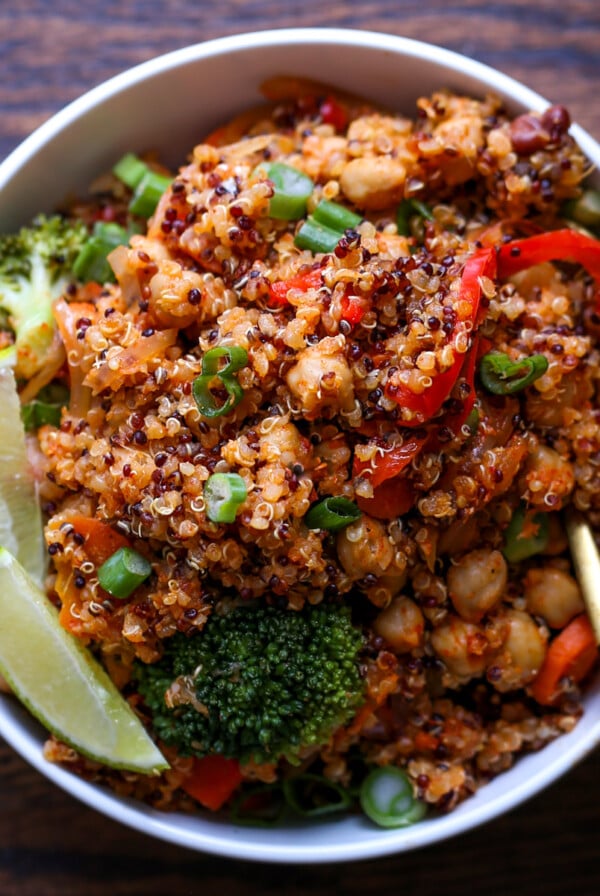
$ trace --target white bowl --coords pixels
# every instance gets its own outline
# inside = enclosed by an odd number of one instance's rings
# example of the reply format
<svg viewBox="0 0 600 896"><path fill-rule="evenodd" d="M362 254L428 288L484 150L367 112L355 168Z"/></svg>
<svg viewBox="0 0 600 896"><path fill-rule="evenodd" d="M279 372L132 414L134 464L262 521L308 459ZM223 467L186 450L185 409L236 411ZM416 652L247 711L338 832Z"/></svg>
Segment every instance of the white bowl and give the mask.
<svg viewBox="0 0 600 896"><path fill-rule="evenodd" d="M511 111L544 110L547 100L501 73L452 52L411 40L374 33L336 29L290 29L233 36L183 49L142 64L97 87L61 111L29 137L0 165L0 232L11 230L41 211L50 211L67 195L83 190L98 173L108 170L121 153L156 148L163 159L175 166L206 133L229 117L260 101L258 86L268 75L285 74L306 76L350 90L412 115L416 98L443 86L479 96L491 90L502 97ZM563 775L600 742L600 679L599 675L586 690L584 716L574 730L537 753L525 757L446 816L428 819L408 829L379 830L363 817L269 829L240 827L202 815L195 817L162 813L93 785L42 759L44 732L13 699L0 694L0 733L23 757L46 776L81 801L130 827L181 846L240 859L276 862L326 862L369 858L418 848L475 827L512 808ZM576 125L571 131L596 168L600 168L600 146Z"/></svg>

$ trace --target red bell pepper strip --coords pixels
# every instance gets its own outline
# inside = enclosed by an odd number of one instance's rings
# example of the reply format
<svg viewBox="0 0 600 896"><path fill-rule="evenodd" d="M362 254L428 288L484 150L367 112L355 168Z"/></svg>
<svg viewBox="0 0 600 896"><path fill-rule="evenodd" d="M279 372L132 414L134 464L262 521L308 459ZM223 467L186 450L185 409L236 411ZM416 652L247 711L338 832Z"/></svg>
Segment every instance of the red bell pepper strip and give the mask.
<svg viewBox="0 0 600 896"><path fill-rule="evenodd" d="M393 519L402 516L412 508L415 502L416 494L411 482L404 477L398 477L387 481L374 488L373 496L369 498L356 497L356 502L360 510L372 517L385 520Z"/></svg>
<svg viewBox="0 0 600 896"><path fill-rule="evenodd" d="M287 294L290 289L295 289L305 291L309 289L318 289L323 285L321 269L313 269L290 278L272 283L269 288L270 304L283 307L288 303ZM342 319L354 326L360 322L366 313L367 307L365 301L359 297L345 293L341 299Z"/></svg>
<svg viewBox="0 0 600 896"><path fill-rule="evenodd" d="M411 420L402 420L402 426L421 426L437 413L449 395L459 376L465 360L465 354L456 352L454 363L443 373L434 376L432 385L419 394L415 393L406 386L391 384L387 387L387 394L400 405L412 411L414 415ZM459 320L463 321L470 320L475 328L478 322L481 294L481 277L494 279L496 274L496 251L490 247L476 251L465 263L461 280L459 300L462 312ZM461 306L466 303L468 309L465 313ZM451 345L457 336L451 334Z"/></svg>
<svg viewBox="0 0 600 896"><path fill-rule="evenodd" d="M498 251L498 277L507 278L534 265L553 260L573 261L581 264L600 286L600 241L594 238L570 229L562 229L544 233L503 244Z"/></svg>
<svg viewBox="0 0 600 896"><path fill-rule="evenodd" d="M427 438L419 438L413 437L403 443L381 453L376 454L373 461L363 461L355 456L353 463L353 477L362 476L372 484L374 489L383 483L398 476L420 452Z"/></svg>
<svg viewBox="0 0 600 896"><path fill-rule="evenodd" d="M462 410L455 414L449 414L444 417L443 425L457 435L467 420L474 406L476 398L475 381L475 376L477 363L481 355L481 342L484 342L489 347L490 341L486 339L482 341L477 333L474 339L473 345L465 357L459 378L462 378L470 386L470 391L462 403L463 405Z"/></svg>
<svg viewBox="0 0 600 896"><path fill-rule="evenodd" d="M321 269L313 269L302 273L298 274L290 278L272 283L269 288L269 295L272 304L283 307L288 304L287 294L289 290L294 289L305 291L309 289L318 289L323 285Z"/></svg>
<svg viewBox="0 0 600 896"><path fill-rule="evenodd" d="M486 248L476 251L465 264L460 289L460 299L467 302L470 307L468 315L476 328L481 295L480 277L486 276L491 279L509 277L536 264L554 260L569 260L581 264L595 280L598 286L598 306L600 310L600 241L588 236L569 229L560 229L505 243L497 250ZM402 384L388 386L387 393L400 405L414 412L413 419L403 421L404 426L419 426L435 415L449 395L460 373L464 358L457 354L455 362L449 369L433 378L432 385L421 394L416 394Z"/></svg>
<svg viewBox="0 0 600 896"><path fill-rule="evenodd" d="M181 784L182 789L205 807L214 811L221 808L238 788L243 779L238 761L234 759L228 759L219 755L211 755L198 759L194 759L190 774Z"/></svg>
<svg viewBox="0 0 600 896"><path fill-rule="evenodd" d="M343 131L347 125L348 117L346 111L336 99L332 96L328 96L321 104L319 110L323 123L332 124L337 131Z"/></svg>

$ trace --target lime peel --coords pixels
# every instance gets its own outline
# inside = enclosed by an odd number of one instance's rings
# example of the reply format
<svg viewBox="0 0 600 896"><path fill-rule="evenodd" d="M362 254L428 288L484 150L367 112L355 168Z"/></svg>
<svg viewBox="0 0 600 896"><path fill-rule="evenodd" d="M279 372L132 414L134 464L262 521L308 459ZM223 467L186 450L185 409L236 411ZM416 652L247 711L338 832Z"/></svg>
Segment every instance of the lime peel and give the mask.
<svg viewBox="0 0 600 896"><path fill-rule="evenodd" d="M147 774L157 774L170 766L135 714L104 670L87 649L60 625L57 611L37 585L9 551L0 546L0 671L18 698L41 723L59 739L85 756L106 766Z"/></svg>

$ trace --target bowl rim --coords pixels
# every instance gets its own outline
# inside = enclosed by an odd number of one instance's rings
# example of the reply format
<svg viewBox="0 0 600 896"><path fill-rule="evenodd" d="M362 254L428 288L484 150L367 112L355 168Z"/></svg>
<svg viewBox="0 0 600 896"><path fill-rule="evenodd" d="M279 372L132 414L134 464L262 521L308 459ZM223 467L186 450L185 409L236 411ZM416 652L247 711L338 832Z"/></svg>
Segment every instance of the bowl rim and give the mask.
<svg viewBox="0 0 600 896"><path fill-rule="evenodd" d="M586 738L576 739L552 762L541 767L518 787L514 787L482 805L468 801L463 802L461 816L452 813L437 818L427 824L398 829L383 829L377 832L377 839L333 845L324 838L308 845L268 843L240 839L252 828L227 825L221 834L216 824L214 833L199 832L178 826L179 813L168 813L156 810L136 800L119 796L103 786L91 783L60 766L47 761L31 732L31 728L42 727L26 716L26 710L12 697L8 697L12 705L3 709L4 698L0 699L1 736L14 748L17 753L46 778L85 805L130 828L181 847L239 860L276 864L296 864L308 862L320 864L364 860L403 853L430 846L481 826L532 798L583 760L600 742L600 718L595 720Z"/></svg>
<svg viewBox="0 0 600 896"><path fill-rule="evenodd" d="M240 839L248 828L226 827L222 835L215 825L215 833L197 832L178 826L178 815L162 813L136 801L121 797L45 760L33 731L36 725L12 699L0 695L0 735L30 764L47 778L86 805L127 826L179 846L236 859L285 864L309 861L319 863L370 859L428 846L486 823L535 795L569 770L600 743L600 718L593 721L583 737L572 739L554 761L545 764L520 785L500 794L483 805L463 803L461 815L452 814L436 819L431 825L381 831L376 840L338 844L321 837L315 845L262 843ZM155 57L125 70L94 87L71 102L38 127L11 152L0 165L0 203L3 188L23 166L74 121L94 108L145 79L196 61L234 52L284 44L304 45L331 44L368 48L436 64L473 79L477 85L503 95L516 105L541 112L549 103L544 97L506 74L451 50L410 38L361 29L308 27L262 30L232 35L190 45ZM579 125L573 124L570 131L587 156L595 159L600 167L600 145Z"/></svg>

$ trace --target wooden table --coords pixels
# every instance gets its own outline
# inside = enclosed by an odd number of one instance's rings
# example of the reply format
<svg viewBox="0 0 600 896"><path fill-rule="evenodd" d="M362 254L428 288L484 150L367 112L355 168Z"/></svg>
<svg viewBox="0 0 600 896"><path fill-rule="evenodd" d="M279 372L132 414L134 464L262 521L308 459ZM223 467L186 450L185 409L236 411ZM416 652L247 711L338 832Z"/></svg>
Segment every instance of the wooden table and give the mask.
<svg viewBox="0 0 600 896"><path fill-rule="evenodd" d="M400 857L348 865L283 868L246 864L200 855L148 839L90 811L49 784L0 741L0 896L189 896L196 893L226 896L286 892L285 896L382 893L458 896L483 892L488 896L568 896L595 896L600 890L600 752L596 752L561 782L517 810L479 830L440 845ZM575 119L600 139L599 69L600 5L597 0L514 0L504 4L465 0L451 5L445 0L369 0L361 4L308 0L298 3L275 0L35 0L2 0L0 7L0 158L62 105L109 76L159 53L217 36L272 27L320 25L358 27L401 34L445 46L495 66L524 81L555 102L567 105Z"/></svg>

